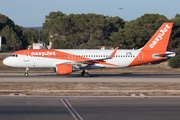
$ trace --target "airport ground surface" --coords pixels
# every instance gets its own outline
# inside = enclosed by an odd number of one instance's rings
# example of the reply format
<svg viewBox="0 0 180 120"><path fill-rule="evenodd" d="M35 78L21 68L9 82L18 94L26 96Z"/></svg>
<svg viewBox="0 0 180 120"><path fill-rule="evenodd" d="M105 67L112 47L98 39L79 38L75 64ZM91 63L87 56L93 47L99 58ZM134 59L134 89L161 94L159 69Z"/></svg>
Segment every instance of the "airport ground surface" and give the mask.
<svg viewBox="0 0 180 120"><path fill-rule="evenodd" d="M131 96L135 95L144 96L180 96L180 74L91 74L91 76L87 78L83 77L78 74L73 74L64 76L60 76L55 74L32 74L28 77L26 77L22 74L0 74L0 95L11 95L16 94L27 95L31 95L54 96L63 96L67 95L68 96Z"/></svg>
<svg viewBox="0 0 180 120"><path fill-rule="evenodd" d="M25 77L23 73L0 73L0 82L180 82L180 74L134 74L130 73L116 74L90 74L90 77L82 77L81 74L77 74L61 75L57 75L54 73L30 73L28 77Z"/></svg>
<svg viewBox="0 0 180 120"><path fill-rule="evenodd" d="M0 68L0 120L7 120L11 119L16 120L33 120L66 119L71 120L75 119L82 120L97 120L101 119L106 120L116 119L131 120L155 120L153 119L162 120L180 120L180 113L180 69L173 69L163 65L155 65L151 66L147 65L148 66L141 66L123 69L103 70L95 70L89 71L90 77L86 78L82 77L79 72L72 74L63 76L57 75L51 70L47 72L44 68L42 73L40 68L39 70L30 69L29 73L29 77L24 77L24 69L19 69L4 67ZM87 97L89 96L95 96L93 97ZM162 97L155 97L160 96Z"/></svg>
<svg viewBox="0 0 180 120"><path fill-rule="evenodd" d="M75 120L73 119L82 120L139 120L180 120L180 97L152 97L148 98L138 97L67 97L69 98L63 97L4 97L0 96L0 119L3 120L60 120Z"/></svg>

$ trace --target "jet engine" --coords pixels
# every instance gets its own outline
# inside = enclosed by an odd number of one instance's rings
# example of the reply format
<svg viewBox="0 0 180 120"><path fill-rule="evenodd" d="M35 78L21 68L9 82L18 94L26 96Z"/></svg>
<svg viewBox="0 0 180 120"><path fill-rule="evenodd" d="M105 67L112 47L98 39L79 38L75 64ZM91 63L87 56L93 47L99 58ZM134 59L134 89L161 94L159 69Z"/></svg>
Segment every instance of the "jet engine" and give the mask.
<svg viewBox="0 0 180 120"><path fill-rule="evenodd" d="M68 64L58 64L57 63L55 72L59 75L63 75L70 74L75 71L76 71L80 70L72 65Z"/></svg>

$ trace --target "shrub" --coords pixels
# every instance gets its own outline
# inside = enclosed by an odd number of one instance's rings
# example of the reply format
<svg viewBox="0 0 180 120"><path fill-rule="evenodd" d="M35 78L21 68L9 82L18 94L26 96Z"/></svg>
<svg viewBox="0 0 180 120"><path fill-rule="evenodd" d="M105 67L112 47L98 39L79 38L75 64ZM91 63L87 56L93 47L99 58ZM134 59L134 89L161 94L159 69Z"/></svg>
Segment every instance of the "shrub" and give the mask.
<svg viewBox="0 0 180 120"><path fill-rule="evenodd" d="M2 44L1 49L3 52L7 52L8 50L8 46L4 44Z"/></svg>
<svg viewBox="0 0 180 120"><path fill-rule="evenodd" d="M180 55L178 55L174 57L170 59L169 58L168 65L172 68L180 68Z"/></svg>

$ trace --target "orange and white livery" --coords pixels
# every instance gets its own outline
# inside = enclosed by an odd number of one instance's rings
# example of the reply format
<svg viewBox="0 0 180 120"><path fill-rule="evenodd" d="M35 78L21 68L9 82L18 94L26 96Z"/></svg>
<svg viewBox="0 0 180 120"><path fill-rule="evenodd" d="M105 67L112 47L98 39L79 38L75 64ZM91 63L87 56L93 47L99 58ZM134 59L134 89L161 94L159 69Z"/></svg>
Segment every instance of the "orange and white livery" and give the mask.
<svg viewBox="0 0 180 120"><path fill-rule="evenodd" d="M8 66L26 68L25 76L28 76L28 72L29 68L55 68L55 70L58 75L71 74L72 72L82 70L82 75L87 77L90 74L86 71L89 69L108 68L116 68L129 67L148 63L163 60L175 56L175 53L166 51L173 23L164 23L148 42L147 42L145 46L141 48L136 50L132 49L118 49L118 47L117 46L115 50L87 49L40 49L36 50L34 49L17 51L13 53L3 61L4 64Z"/></svg>

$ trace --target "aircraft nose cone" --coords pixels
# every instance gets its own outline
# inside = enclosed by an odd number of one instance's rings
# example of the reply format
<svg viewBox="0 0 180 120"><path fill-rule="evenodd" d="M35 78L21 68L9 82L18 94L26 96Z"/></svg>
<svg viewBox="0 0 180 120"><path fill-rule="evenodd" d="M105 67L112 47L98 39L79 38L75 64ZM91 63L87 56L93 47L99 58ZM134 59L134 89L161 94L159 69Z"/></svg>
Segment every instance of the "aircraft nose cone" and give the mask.
<svg viewBox="0 0 180 120"><path fill-rule="evenodd" d="M9 62L9 61L6 57L3 61L3 64L8 66Z"/></svg>

